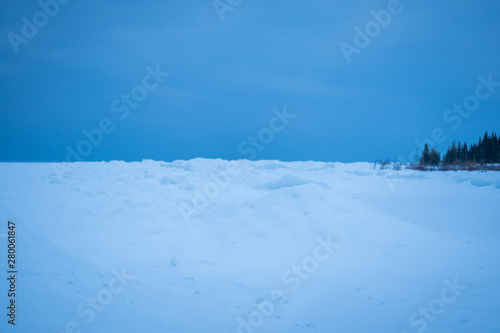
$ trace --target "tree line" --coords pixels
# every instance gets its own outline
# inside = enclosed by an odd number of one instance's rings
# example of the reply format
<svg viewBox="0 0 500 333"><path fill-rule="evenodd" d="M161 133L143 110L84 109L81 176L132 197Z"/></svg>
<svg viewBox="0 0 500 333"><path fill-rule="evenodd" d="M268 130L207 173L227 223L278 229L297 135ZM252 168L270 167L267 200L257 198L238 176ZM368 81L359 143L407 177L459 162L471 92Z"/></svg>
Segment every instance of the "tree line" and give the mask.
<svg viewBox="0 0 500 333"><path fill-rule="evenodd" d="M500 139L494 131L490 134L486 132L483 137L480 137L477 143L470 144L458 142L453 142L442 159L440 154L435 147L430 150L428 144L426 144L423 151L418 164L419 168L431 166L437 167L438 166L442 169L457 169L457 167L464 169L477 169L479 165L495 164L500 162Z"/></svg>

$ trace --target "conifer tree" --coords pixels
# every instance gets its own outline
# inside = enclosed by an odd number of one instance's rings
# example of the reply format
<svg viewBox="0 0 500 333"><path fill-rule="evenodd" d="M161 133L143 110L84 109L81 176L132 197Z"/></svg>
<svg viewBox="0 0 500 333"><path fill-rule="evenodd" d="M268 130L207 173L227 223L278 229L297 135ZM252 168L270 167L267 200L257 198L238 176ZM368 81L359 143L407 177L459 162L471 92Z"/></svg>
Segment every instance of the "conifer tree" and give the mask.
<svg viewBox="0 0 500 333"><path fill-rule="evenodd" d="M423 165L428 165L430 160L430 152L428 144L425 144L424 149L424 150L420 159L420 164Z"/></svg>
<svg viewBox="0 0 500 333"><path fill-rule="evenodd" d="M437 166L439 165L441 161L441 157L439 152L437 151L435 147L431 149L429 160L429 164L433 166Z"/></svg>
<svg viewBox="0 0 500 333"><path fill-rule="evenodd" d="M469 152L468 147L466 141L462 147L462 154L461 163L463 164L469 162Z"/></svg>
<svg viewBox="0 0 500 333"><path fill-rule="evenodd" d="M444 160L446 164L450 164L452 165L457 163L458 157L458 151L456 142L454 141L452 144L452 145L448 150L444 158Z"/></svg>

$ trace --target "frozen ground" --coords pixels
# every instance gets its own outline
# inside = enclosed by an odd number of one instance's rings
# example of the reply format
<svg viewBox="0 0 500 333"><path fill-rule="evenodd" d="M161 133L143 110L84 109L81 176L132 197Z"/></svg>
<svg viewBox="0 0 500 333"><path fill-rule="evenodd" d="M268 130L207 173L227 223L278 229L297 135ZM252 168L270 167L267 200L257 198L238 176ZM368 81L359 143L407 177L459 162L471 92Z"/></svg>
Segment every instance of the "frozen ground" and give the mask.
<svg viewBox="0 0 500 333"><path fill-rule="evenodd" d="M147 161L139 163L84 163L70 168L48 164L0 164L0 271L1 332L149 332L245 332L326 332L409 332L500 332L500 172L432 172L376 170L368 163L343 164L339 163L260 161L256 162L195 159L170 163ZM7 324L7 219L14 219L17 224L17 313L15 330Z"/></svg>

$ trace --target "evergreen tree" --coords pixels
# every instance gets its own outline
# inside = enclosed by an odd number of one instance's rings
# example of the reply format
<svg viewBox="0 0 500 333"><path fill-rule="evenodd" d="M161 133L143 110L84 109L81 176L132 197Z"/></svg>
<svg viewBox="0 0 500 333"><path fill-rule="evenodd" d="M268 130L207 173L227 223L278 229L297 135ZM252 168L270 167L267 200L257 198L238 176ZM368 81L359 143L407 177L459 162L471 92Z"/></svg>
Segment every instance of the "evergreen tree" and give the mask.
<svg viewBox="0 0 500 333"><path fill-rule="evenodd" d="M484 163L491 163L492 159L492 142L487 132L484 135L483 141L484 159Z"/></svg>
<svg viewBox="0 0 500 333"><path fill-rule="evenodd" d="M479 138L478 147L477 157L479 157L475 160L479 163L484 163L485 157L484 147L483 142L481 137Z"/></svg>
<svg viewBox="0 0 500 333"><path fill-rule="evenodd" d="M429 164L433 166L437 166L439 165L441 161L441 157L439 152L437 151L435 147L431 150L429 158Z"/></svg>
<svg viewBox="0 0 500 333"><path fill-rule="evenodd" d="M473 147L473 149L471 153L471 161L474 163L478 163L480 160L480 153L479 146L476 144L474 144Z"/></svg>
<svg viewBox="0 0 500 333"><path fill-rule="evenodd" d="M423 165L428 165L430 160L430 152L428 144L425 144L424 149L424 150L420 159L420 164Z"/></svg>
<svg viewBox="0 0 500 333"><path fill-rule="evenodd" d="M498 155L499 151L498 138L496 133L494 131L491 136L492 148L492 156L491 163L499 163L500 161L498 158L499 154Z"/></svg>
<svg viewBox="0 0 500 333"><path fill-rule="evenodd" d="M462 163L463 159L463 148L460 141L459 140L457 147L457 163Z"/></svg>
<svg viewBox="0 0 500 333"><path fill-rule="evenodd" d="M458 151L456 142L453 142L451 147L449 148L444 158L444 162L447 164L449 164L453 165L457 163L458 157Z"/></svg>
<svg viewBox="0 0 500 333"><path fill-rule="evenodd" d="M469 162L469 152L468 147L466 141L462 147L462 154L461 163L463 164Z"/></svg>
<svg viewBox="0 0 500 333"><path fill-rule="evenodd" d="M435 166L439 165L441 161L441 156L439 152L437 151L435 147L430 150L428 144L425 144L424 149L424 150L420 159L420 165L429 166L427 165Z"/></svg>

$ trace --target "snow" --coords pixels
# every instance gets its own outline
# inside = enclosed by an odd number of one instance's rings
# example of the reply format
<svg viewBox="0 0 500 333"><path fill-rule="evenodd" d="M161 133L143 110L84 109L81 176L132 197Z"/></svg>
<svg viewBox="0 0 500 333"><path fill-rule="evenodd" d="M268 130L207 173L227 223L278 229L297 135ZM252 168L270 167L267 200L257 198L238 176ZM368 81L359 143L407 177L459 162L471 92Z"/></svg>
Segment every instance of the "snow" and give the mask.
<svg viewBox="0 0 500 333"><path fill-rule="evenodd" d="M374 170L373 164L193 159L169 163L149 160L131 163L117 161L69 164L0 164L0 254L6 258L7 219L17 222L18 274L16 327L6 324L7 280L0 282L2 309L1 331L36 332L328 332L500 332L500 265L498 259L500 252L500 173L475 171L423 172L411 170ZM6 276L6 259L1 259L1 274Z"/></svg>

